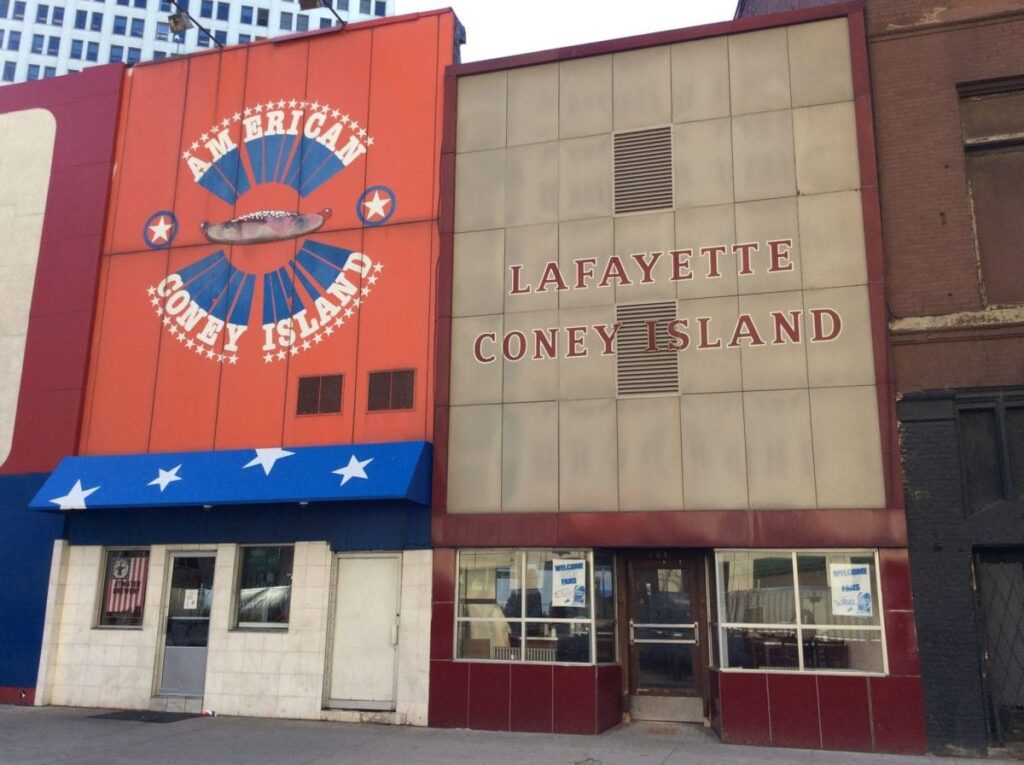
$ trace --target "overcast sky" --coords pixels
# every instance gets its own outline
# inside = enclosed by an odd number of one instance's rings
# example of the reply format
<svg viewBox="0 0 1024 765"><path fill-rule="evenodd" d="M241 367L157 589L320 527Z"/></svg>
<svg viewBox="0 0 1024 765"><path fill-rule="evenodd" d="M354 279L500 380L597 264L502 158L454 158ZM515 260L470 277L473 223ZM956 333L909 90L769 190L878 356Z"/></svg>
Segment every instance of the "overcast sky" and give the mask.
<svg viewBox="0 0 1024 765"><path fill-rule="evenodd" d="M451 6L467 30L467 44L462 47L462 60L466 62L540 50L728 20L732 18L737 0L539 0L396 0L396 15Z"/></svg>

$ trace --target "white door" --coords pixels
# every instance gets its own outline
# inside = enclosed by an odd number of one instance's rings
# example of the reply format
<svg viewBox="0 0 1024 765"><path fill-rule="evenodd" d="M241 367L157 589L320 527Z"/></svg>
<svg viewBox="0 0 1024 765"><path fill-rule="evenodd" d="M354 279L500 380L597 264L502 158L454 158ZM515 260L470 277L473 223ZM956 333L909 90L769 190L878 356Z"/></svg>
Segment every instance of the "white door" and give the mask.
<svg viewBox="0 0 1024 765"><path fill-rule="evenodd" d="M332 649L327 706L353 709L394 710L400 601L401 554L337 555Z"/></svg>

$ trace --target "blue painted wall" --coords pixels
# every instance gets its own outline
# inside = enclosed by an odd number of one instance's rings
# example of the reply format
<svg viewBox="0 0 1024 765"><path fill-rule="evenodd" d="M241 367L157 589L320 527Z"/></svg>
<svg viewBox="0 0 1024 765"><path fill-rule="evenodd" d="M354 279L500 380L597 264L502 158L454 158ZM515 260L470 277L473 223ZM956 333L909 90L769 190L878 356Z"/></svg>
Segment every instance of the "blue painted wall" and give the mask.
<svg viewBox="0 0 1024 765"><path fill-rule="evenodd" d="M333 550L341 551L425 549L430 547L430 509L412 502L335 502L311 503L304 508L296 504L276 505L216 506L208 510L193 507L161 508L105 509L66 512L65 538L73 545L126 545L230 543L254 544L328 540Z"/></svg>
<svg viewBox="0 0 1024 765"><path fill-rule="evenodd" d="M54 540L61 536L63 516L28 509L28 504L49 475L45 474L0 475L0 560L3 564L4 580L0 590L0 687L33 687L36 681L53 544Z"/></svg>

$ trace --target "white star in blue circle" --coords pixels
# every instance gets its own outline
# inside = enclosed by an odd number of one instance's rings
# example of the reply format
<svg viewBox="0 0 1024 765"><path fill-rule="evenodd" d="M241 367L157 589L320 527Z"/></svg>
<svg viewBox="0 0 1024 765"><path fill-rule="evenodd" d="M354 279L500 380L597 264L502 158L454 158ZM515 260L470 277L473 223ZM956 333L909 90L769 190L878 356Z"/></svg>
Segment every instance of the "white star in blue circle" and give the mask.
<svg viewBox="0 0 1024 765"><path fill-rule="evenodd" d="M359 219L364 225L372 227L381 225L389 221L394 214L397 204L397 198L392 189L383 185L375 185L366 189L359 198L356 205L356 212Z"/></svg>
<svg viewBox="0 0 1024 765"><path fill-rule="evenodd" d="M143 239L147 247L151 249L161 249L169 247L178 233L179 228L177 219L171 211L159 211L152 214L147 220L143 228Z"/></svg>

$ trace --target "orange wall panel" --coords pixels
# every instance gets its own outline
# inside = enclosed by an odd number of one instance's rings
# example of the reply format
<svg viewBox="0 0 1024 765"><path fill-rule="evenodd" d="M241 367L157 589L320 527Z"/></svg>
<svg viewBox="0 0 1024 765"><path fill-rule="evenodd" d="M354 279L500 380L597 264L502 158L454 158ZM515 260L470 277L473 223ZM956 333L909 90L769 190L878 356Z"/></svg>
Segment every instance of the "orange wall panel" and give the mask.
<svg viewBox="0 0 1024 765"><path fill-rule="evenodd" d="M437 194L443 71L452 60L454 23L450 12L434 12L200 54L135 68L127 77L106 242L83 443L85 454L202 450L430 438L434 274L437 255ZM416 400L413 411L366 414L369 371L415 368ZM300 417L296 412L299 379L306 375L344 375L342 413Z"/></svg>

